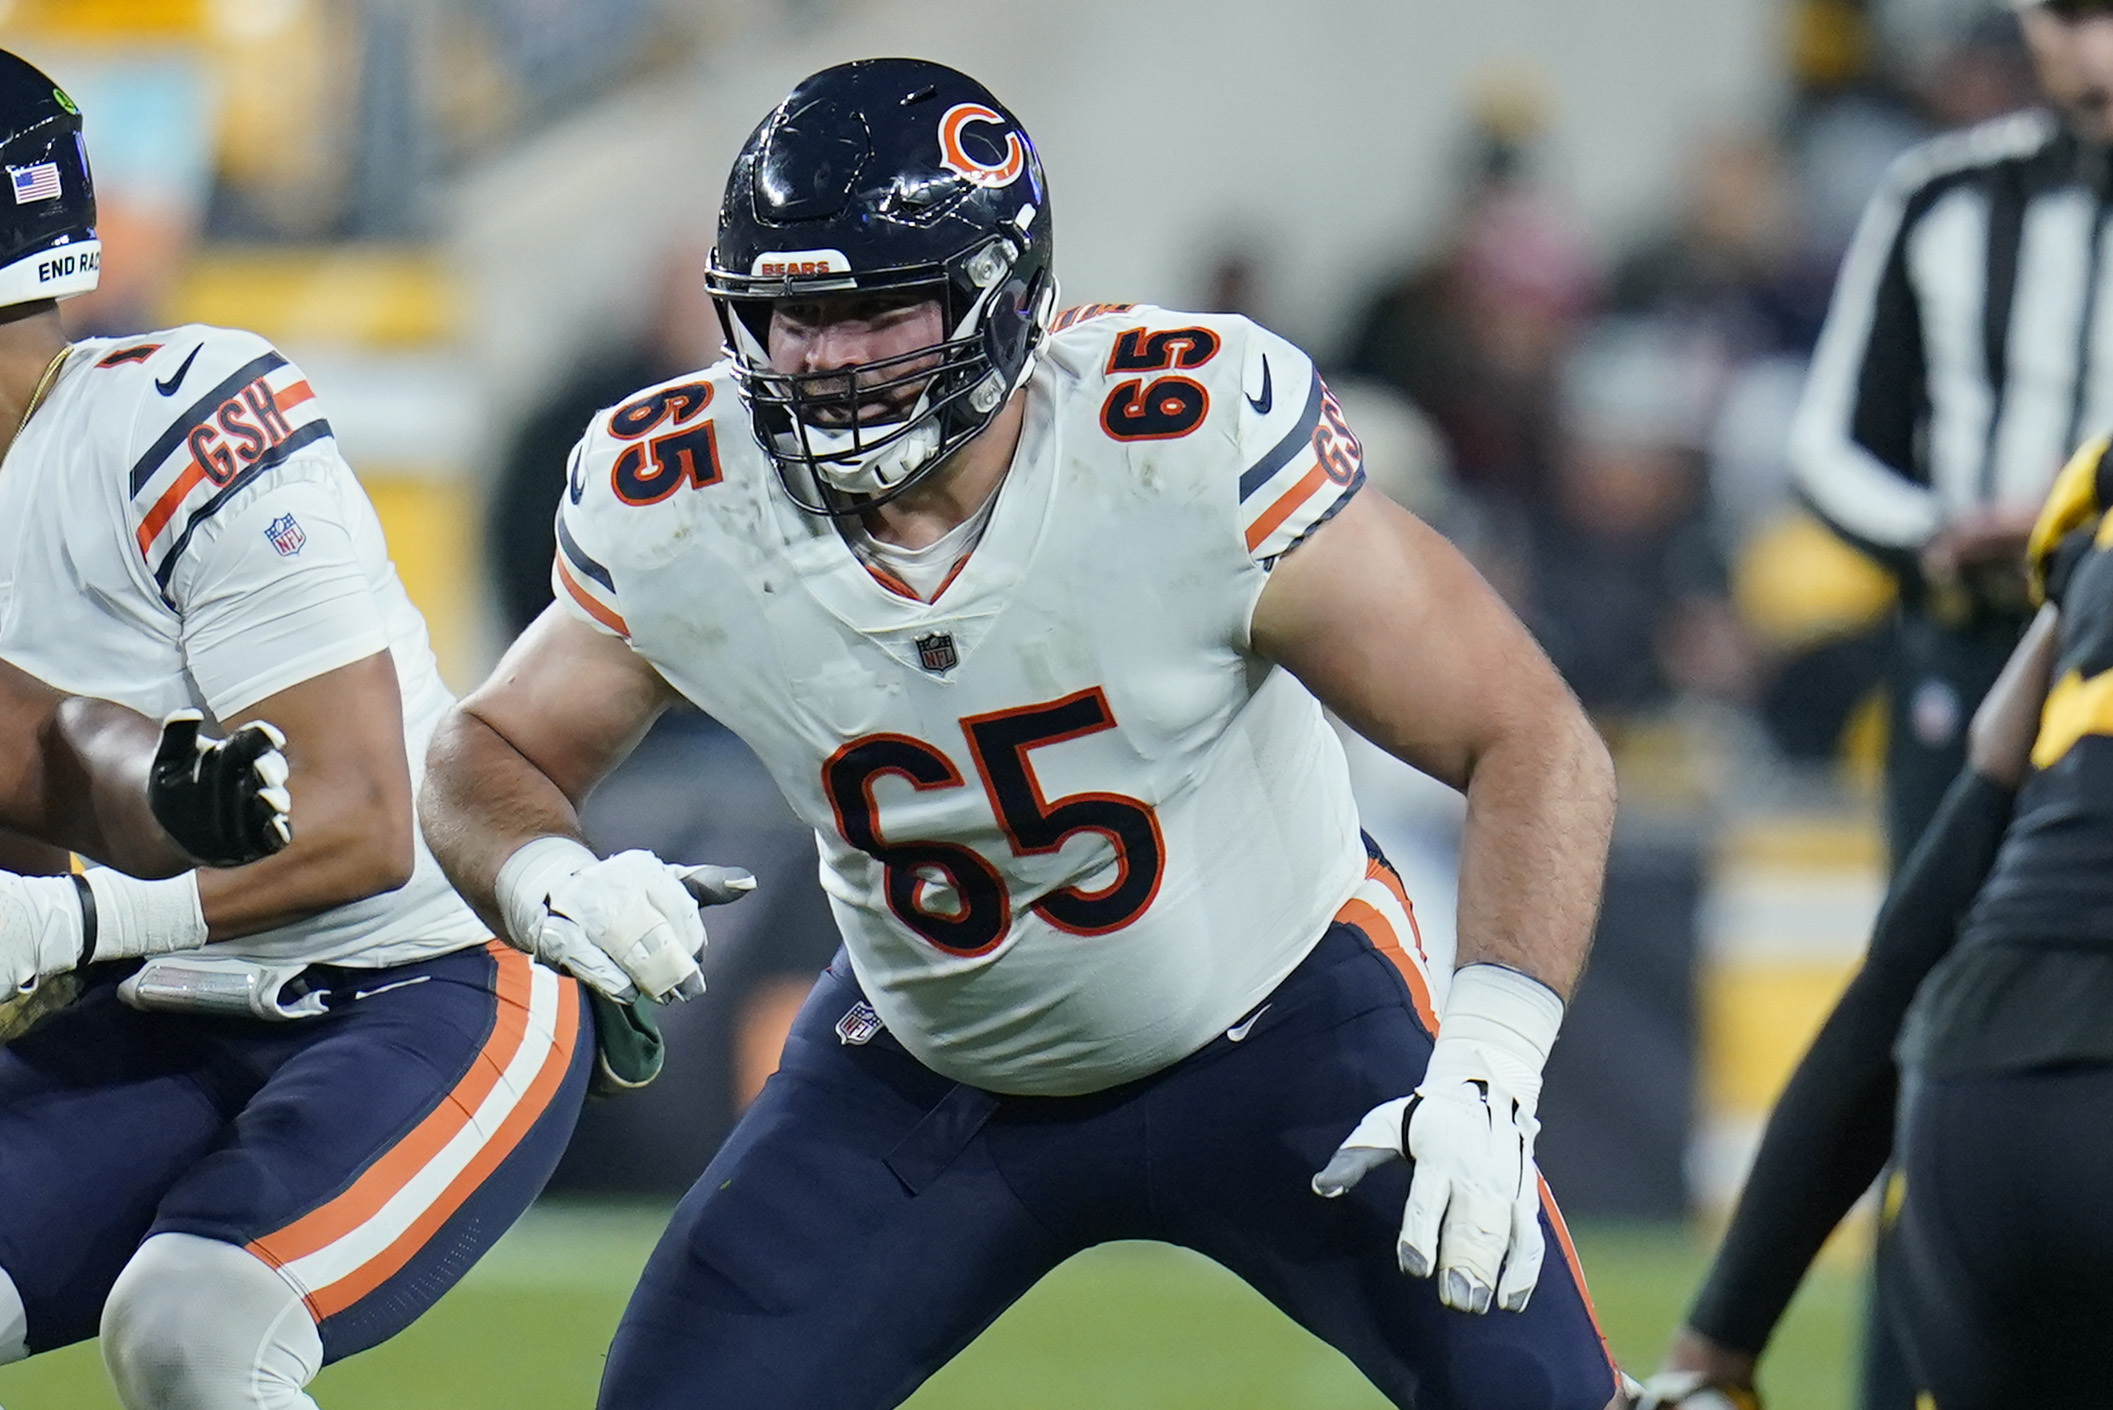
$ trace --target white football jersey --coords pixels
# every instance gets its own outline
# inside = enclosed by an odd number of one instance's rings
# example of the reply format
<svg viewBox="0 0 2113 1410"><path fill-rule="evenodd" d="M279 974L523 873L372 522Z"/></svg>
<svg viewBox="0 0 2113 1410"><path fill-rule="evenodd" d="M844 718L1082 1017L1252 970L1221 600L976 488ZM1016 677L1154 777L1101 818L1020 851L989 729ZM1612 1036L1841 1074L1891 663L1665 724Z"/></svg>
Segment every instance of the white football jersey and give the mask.
<svg viewBox="0 0 2113 1410"><path fill-rule="evenodd" d="M77 341L45 401L0 462L0 656L66 691L115 700L157 719L177 708L198 707L220 728L243 722L256 702L300 682L388 649L401 685L407 752L416 788L431 731L452 699L439 678L422 620L396 578L375 513L341 456L313 391L299 370L254 333L186 326L125 339ZM209 947L213 952L371 967L401 963L482 942L490 932L452 891L420 839L408 885L280 928ZM300 780L296 772L294 826L300 827Z"/></svg>
<svg viewBox="0 0 2113 1410"><path fill-rule="evenodd" d="M1308 953L1367 870L1342 750L1309 692L1249 650L1249 619L1273 561L1348 500L1363 482L1359 449L1306 355L1243 318L1096 305L1060 319L1028 384L1023 437L978 546L928 603L861 563L834 524L796 509L755 441L727 364L647 391L595 419L575 454L558 524L557 598L582 619L625 638L671 685L747 740L819 840L822 876L858 977L886 1025L924 1063L954 1079L1005 1092L1074 1095L1146 1075L1196 1050L1260 1002Z"/></svg>

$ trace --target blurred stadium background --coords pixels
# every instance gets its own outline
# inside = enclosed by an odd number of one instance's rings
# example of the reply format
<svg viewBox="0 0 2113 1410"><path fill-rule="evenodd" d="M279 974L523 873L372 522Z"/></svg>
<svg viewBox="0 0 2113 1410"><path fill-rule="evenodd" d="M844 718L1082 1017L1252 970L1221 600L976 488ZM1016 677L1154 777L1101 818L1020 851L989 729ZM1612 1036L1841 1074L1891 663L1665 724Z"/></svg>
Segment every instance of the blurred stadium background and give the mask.
<svg viewBox="0 0 2113 1410"><path fill-rule="evenodd" d="M547 596L548 522L568 446L591 412L645 381L710 359L719 337L698 278L728 160L753 123L800 75L852 56L904 52L957 64L1006 97L1041 142L1055 191L1066 297L1248 312L1316 351L1364 438L1374 480L1460 542L1539 633L1614 743L1625 795L1599 949L1550 1073L1542 1160L1573 1218L1611 1339L1627 1365L1648 1371L1684 1304L1774 1091L1855 959L1882 886L1873 792L1889 583L1798 511L1785 485L1784 428L1848 230L1887 160L1918 137L2021 105L2029 94L2014 40L1989 0L1418 0L0 0L0 38L63 82L84 110L104 210L104 288L65 307L78 331L115 334L194 320L256 328L305 366L381 515L453 684L466 689ZM706 720L676 719L594 801L597 841L752 866L764 890L715 922L711 995L673 1015L671 1072L649 1093L593 1106L549 1200L423 1324L321 1379L327 1408L586 1405L622 1298L666 1210L770 1068L791 1001L832 946L810 847L743 750ZM1222 1275L1166 1250L1114 1247L1070 1264L914 1402L936 1406L1359 1406L1379 1403L1342 1362ZM1780 1406L1846 1405L1862 1240L1851 1230L1802 1300L1763 1381ZM1352 743L1368 820L1409 878L1428 934L1451 928L1452 798ZM15 1410L113 1406L91 1347L0 1370L0 1400Z"/></svg>

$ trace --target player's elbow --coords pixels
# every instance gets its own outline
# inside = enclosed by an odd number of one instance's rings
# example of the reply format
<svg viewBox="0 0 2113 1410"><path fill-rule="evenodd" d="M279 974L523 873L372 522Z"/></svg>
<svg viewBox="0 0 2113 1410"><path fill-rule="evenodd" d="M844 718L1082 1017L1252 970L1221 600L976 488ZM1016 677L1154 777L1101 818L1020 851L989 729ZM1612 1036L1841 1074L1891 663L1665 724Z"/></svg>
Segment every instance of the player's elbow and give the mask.
<svg viewBox="0 0 2113 1410"><path fill-rule="evenodd" d="M356 798L344 800L326 823L308 829L309 837L297 832L296 847L304 840L313 844L305 871L311 882L309 903L319 909L348 904L403 888L411 879L416 865L415 828L409 796L382 785L373 785Z"/></svg>
<svg viewBox="0 0 2113 1410"><path fill-rule="evenodd" d="M1612 756L1603 738L1582 711L1578 710L1575 715L1576 740L1575 745L1581 791L1593 800L1610 821L1618 800L1617 776Z"/></svg>
<svg viewBox="0 0 2113 1410"><path fill-rule="evenodd" d="M1548 766L1563 778L1565 793L1578 811L1595 815L1610 823L1618 798L1615 766L1608 746L1574 695L1558 681L1531 735L1548 761Z"/></svg>
<svg viewBox="0 0 2113 1410"><path fill-rule="evenodd" d="M362 897L396 891L410 882L416 865L416 826L409 798L376 799L363 830L347 883L358 888Z"/></svg>

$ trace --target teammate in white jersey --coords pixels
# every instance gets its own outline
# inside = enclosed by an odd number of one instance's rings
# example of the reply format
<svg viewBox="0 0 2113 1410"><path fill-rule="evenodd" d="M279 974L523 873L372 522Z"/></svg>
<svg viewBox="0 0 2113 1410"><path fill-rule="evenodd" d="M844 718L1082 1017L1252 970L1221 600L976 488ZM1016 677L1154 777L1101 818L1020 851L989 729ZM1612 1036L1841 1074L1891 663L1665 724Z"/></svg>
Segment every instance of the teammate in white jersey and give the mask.
<svg viewBox="0 0 2113 1410"><path fill-rule="evenodd" d="M63 690L104 697L156 716L188 708L215 722L265 716L279 725L303 801L298 833L281 854L235 873L204 869L146 882L103 869L9 890L60 951L101 961L78 973L79 999L0 1050L0 1363L96 1335L127 1410L291 1410L321 1364L391 1336L436 1299L527 1205L553 1166L583 1098L590 1044L576 984L496 942L452 891L416 837L412 764L449 702L421 625L389 564L378 521L337 449L314 389L285 357L255 335L194 325L123 339L66 340L54 301L94 286L99 259L92 188L75 105L32 65L0 52L0 155L13 186L0 210L0 408L20 411L0 469L0 657Z"/></svg>
<svg viewBox="0 0 2113 1410"><path fill-rule="evenodd" d="M817 73L767 116L735 162L709 273L733 356L598 416L575 454L558 521L557 602L437 732L421 817L443 866L487 916L525 938L595 861L573 810L669 702L687 697L744 737L813 827L845 947L796 1022L780 1069L678 1212L617 1331L601 1393L608 1408L893 1406L1056 1263L1096 1241L1144 1236L1189 1245L1221 1261L1346 1354L1398 1405L1600 1410L1623 1397L1532 1155L1541 1067L1587 949L1614 798L1606 752L1522 627L1442 539L1361 487L1360 449L1304 353L1243 319L1104 305L1056 318L1049 193L1026 132L980 84L931 62L875 59ZM1397 879L1364 843L1323 701L1375 741L1469 793L1457 971L1427 963ZM587 924L587 941L626 944L636 924Z"/></svg>

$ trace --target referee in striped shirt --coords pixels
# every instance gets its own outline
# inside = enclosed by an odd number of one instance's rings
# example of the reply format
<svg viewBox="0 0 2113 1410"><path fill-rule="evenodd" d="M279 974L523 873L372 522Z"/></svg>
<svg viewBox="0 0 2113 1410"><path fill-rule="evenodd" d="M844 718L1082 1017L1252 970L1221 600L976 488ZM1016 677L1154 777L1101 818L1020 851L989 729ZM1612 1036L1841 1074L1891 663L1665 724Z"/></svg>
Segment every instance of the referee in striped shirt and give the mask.
<svg viewBox="0 0 2113 1410"><path fill-rule="evenodd" d="M1905 857L1964 761L1963 727L2017 641L2029 611L2022 567L2023 543L2052 478L2081 439L2113 426L2113 60L2113 26L2101 22L2113 0L2014 2L2049 109L2013 115L1928 142L1903 156L1867 208L1842 267L1791 437L1791 468L1802 496L1837 532L1896 571L1901 589L1886 777L1886 830L1893 857Z"/></svg>

